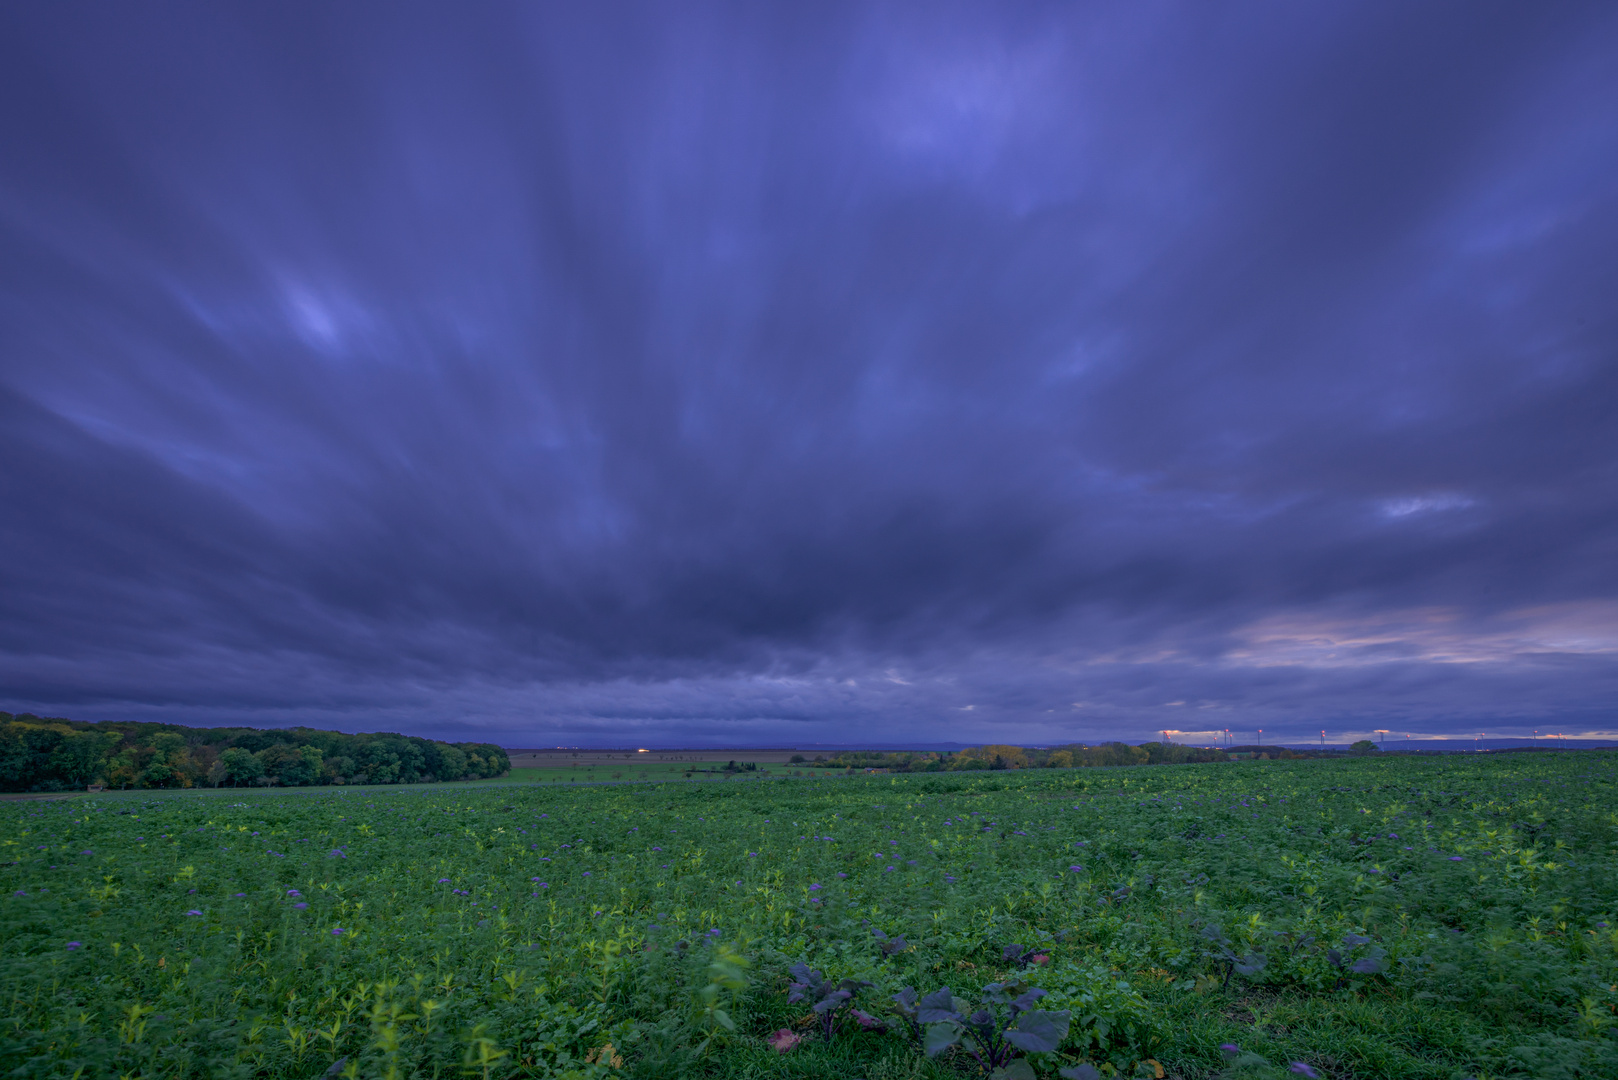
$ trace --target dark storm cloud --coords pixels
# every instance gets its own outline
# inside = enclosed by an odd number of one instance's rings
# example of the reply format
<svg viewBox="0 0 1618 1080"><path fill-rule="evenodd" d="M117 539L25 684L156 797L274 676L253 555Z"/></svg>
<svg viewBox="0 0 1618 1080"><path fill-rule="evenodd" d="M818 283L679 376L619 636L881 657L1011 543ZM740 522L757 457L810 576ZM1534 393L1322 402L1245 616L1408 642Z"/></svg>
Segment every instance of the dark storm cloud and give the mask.
<svg viewBox="0 0 1618 1080"><path fill-rule="evenodd" d="M509 742L1083 738L1179 730L1457 730L1556 722L1605 731L1618 672L1618 363L1618 142L1605 105L1618 91L1618 20L1606 5L1331 6L591 7L11 7L0 43L0 705L73 715L480 732Z"/></svg>

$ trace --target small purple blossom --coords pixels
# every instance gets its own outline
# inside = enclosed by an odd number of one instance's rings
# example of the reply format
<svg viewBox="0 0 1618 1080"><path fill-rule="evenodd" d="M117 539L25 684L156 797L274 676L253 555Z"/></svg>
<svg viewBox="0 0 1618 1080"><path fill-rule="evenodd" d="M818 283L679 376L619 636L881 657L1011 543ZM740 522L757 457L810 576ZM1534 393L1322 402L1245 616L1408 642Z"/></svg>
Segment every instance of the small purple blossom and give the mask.
<svg viewBox="0 0 1618 1080"><path fill-rule="evenodd" d="M844 872L839 872L835 875L841 879L846 879L848 876L848 874Z"/></svg>
<svg viewBox="0 0 1618 1080"><path fill-rule="evenodd" d="M336 927L331 930L331 934L335 936L340 936L345 932L344 928Z"/></svg>
<svg viewBox="0 0 1618 1080"><path fill-rule="evenodd" d="M538 888L543 889L549 888L548 883L542 881L538 883Z"/></svg>
<svg viewBox="0 0 1618 1080"><path fill-rule="evenodd" d="M302 910L307 908L308 904L304 902L300 902L293 905L294 909Z"/></svg>
<svg viewBox="0 0 1618 1080"><path fill-rule="evenodd" d="M438 879L437 883L449 883L451 879L446 878Z"/></svg>
<svg viewBox="0 0 1618 1080"><path fill-rule="evenodd" d="M296 889L290 889L286 891L286 895L294 897L302 896L301 895L300 891Z"/></svg>
<svg viewBox="0 0 1618 1080"><path fill-rule="evenodd" d="M1237 1044L1229 1043L1224 1043L1219 1046L1220 1051L1228 1059L1233 1059L1240 1055L1241 1051Z"/></svg>
<svg viewBox="0 0 1618 1080"><path fill-rule="evenodd" d="M82 943L77 941L69 941L65 947L70 951L74 951L82 947Z"/></svg>
<svg viewBox="0 0 1618 1080"><path fill-rule="evenodd" d="M186 916L200 916L203 914L202 911L195 909L191 909L186 912Z"/></svg>
<svg viewBox="0 0 1618 1080"><path fill-rule="evenodd" d="M1315 1069L1305 1063L1296 1061L1291 1063L1289 1070L1290 1072L1301 1075L1312 1080L1318 1080L1319 1074Z"/></svg>
<svg viewBox="0 0 1618 1080"><path fill-rule="evenodd" d="M823 888L823 886L817 883L809 885L809 891L815 891L819 890Z"/></svg>
<svg viewBox="0 0 1618 1080"><path fill-rule="evenodd" d="M1463 857L1458 855L1448 856L1448 861L1464 861Z"/></svg>
<svg viewBox="0 0 1618 1080"><path fill-rule="evenodd" d="M1084 869L1083 865L1077 864L1069 866L1070 872L1082 872Z"/></svg>

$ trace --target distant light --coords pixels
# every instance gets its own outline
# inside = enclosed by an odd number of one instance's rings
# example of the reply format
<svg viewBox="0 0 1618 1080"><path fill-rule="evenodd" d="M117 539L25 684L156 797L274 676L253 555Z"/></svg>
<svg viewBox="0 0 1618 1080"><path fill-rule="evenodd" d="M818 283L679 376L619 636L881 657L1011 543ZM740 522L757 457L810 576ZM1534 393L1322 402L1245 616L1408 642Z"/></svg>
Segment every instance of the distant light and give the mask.
<svg viewBox="0 0 1618 1080"><path fill-rule="evenodd" d="M649 751L643 747L636 752L643 753L645 753Z"/></svg>

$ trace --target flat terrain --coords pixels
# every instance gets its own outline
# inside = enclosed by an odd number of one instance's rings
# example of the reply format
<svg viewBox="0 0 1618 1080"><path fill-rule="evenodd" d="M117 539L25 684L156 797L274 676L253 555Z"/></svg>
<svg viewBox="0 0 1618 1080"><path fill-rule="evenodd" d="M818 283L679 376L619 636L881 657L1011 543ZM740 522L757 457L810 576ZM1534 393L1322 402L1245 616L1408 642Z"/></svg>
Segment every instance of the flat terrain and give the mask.
<svg viewBox="0 0 1618 1080"><path fill-rule="evenodd" d="M756 768L727 774L728 759L710 761L696 760L681 762L620 763L604 762L598 765L527 767L514 767L507 777L473 782L485 785L502 785L514 783L565 784L681 780L736 780L803 775L821 772L794 765L760 765Z"/></svg>
<svg viewBox="0 0 1618 1080"><path fill-rule="evenodd" d="M507 751L513 768L642 767L651 764L681 765L718 762L721 766L730 760L740 763L787 765L794 756L813 758L816 753L791 749L689 750L566 750L560 749L530 750L516 749Z"/></svg>
<svg viewBox="0 0 1618 1080"><path fill-rule="evenodd" d="M928 1058L893 996L906 987L975 1001L984 985L1018 979L1049 992L1036 1006L1055 1017L1025 1055L1002 1038L1013 1076L1049 1078L1087 1063L1107 1075L1359 1077L1618 1076L1618 754L1582 753L1431 759L1402 758L706 783L514 784L114 795L0 804L0 992L6 1001L0 1067L26 1077L783 1077L881 1080L982 1075L964 1040ZM855 996L818 1015L790 996L788 968L801 962L849 985Z"/></svg>

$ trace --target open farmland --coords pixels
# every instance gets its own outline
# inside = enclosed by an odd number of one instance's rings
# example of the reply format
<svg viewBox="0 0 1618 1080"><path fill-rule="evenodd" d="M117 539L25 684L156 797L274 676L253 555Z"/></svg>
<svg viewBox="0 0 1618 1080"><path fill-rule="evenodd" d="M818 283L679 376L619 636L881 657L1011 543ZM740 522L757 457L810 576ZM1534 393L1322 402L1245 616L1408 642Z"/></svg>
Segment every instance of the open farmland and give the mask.
<svg viewBox="0 0 1618 1080"><path fill-rule="evenodd" d="M657 762L619 766L609 763L598 765L552 765L541 767L514 766L506 776L469 782L480 786L503 785L512 783L565 784L655 781L688 779L696 781L746 779L815 774L802 766L777 764L731 767L729 760L693 760L681 763Z"/></svg>
<svg viewBox="0 0 1618 1080"><path fill-rule="evenodd" d="M1618 1075L1618 817L1613 813L1618 754L1286 762L706 784L386 788L122 795L4 804L0 1058L7 1075L35 1077L865 1077L869 1080L980 1075L968 1022L942 1018L991 983L1027 984L1048 991L999 1042L1001 1076L1103 1075L1405 1077ZM903 988L934 1002L918 1014Z"/></svg>

